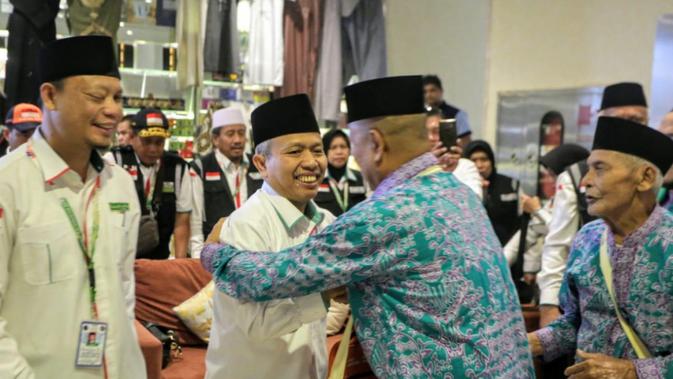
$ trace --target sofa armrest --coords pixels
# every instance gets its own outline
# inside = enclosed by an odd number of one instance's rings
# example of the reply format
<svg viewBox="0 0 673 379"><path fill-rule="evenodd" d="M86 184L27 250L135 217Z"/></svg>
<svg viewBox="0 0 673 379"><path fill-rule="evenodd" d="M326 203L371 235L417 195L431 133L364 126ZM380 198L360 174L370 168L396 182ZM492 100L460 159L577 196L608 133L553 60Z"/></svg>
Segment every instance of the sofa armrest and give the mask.
<svg viewBox="0 0 673 379"><path fill-rule="evenodd" d="M148 379L161 379L162 347L161 342L144 327L138 320L134 320L134 323L136 330L140 347L145 360Z"/></svg>

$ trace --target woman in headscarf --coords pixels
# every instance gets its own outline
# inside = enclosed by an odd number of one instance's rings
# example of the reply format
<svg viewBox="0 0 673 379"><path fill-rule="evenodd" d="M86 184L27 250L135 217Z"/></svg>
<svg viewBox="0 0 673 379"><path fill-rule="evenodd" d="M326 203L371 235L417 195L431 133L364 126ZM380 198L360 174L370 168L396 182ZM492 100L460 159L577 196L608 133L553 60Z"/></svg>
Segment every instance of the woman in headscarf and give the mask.
<svg viewBox="0 0 673 379"><path fill-rule="evenodd" d="M314 200L317 205L328 210L336 216L338 216L350 209L355 205L366 198L366 190L361 173L347 167L350 154L350 142L348 137L345 132L339 129L334 129L323 135L323 145L328 161L328 165L327 174L320 187L318 194Z"/></svg>

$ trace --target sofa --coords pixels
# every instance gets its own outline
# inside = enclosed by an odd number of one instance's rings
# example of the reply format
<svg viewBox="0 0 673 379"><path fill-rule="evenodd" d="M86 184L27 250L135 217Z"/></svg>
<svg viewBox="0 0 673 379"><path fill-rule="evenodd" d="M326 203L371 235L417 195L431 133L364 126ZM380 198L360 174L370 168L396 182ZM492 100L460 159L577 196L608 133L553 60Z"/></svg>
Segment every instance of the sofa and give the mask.
<svg viewBox="0 0 673 379"><path fill-rule="evenodd" d="M135 261L136 293L136 317L135 324L139 341L146 363L148 379L203 379L205 375L205 359L207 344L196 336L181 322L172 309L194 295L211 281L211 274L203 269L198 259L156 260L139 259ZM179 360L172 361L165 369L161 370L162 348L161 343L143 326L143 322L150 322L174 331L183 350L183 357ZM374 378L355 336L350 344L345 378ZM341 339L341 335L327 337L328 366L330 370Z"/></svg>
<svg viewBox="0 0 673 379"><path fill-rule="evenodd" d="M203 269L198 259L160 260L139 259L135 261L136 299L135 322L139 341L147 367L148 379L203 379L205 374L205 357L207 344L196 336L181 322L172 309L191 297L209 283L212 275ZM183 350L182 359L172 361L165 369L161 369L162 348L160 342L141 323L150 322L174 331Z"/></svg>

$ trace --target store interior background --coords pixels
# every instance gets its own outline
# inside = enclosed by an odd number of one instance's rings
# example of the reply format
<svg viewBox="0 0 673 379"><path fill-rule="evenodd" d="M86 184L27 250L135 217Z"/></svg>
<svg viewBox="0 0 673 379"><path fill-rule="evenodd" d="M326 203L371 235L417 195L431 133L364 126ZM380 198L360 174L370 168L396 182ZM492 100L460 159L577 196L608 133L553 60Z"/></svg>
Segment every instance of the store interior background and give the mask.
<svg viewBox="0 0 673 379"><path fill-rule="evenodd" d="M482 138L497 146L499 97L514 91L596 88L619 81L634 81L642 83L650 101L652 126L657 125L663 114L673 108L673 66L673 2L666 0L560 0L384 0L386 26L388 75L436 73L443 79L445 100L467 111L475 138ZM169 117L191 121L195 119L194 111L205 113L198 104L192 104L194 92L175 89L175 72L165 71L155 63L146 61L138 67L122 69L124 91L133 96L144 96L152 90L159 96L181 97L188 103L187 112L168 112ZM139 45L175 46L175 28L126 22L118 31L118 41L135 44L137 61L140 55ZM265 101L268 89L246 85L241 87L246 96L257 102ZM200 93L217 95L221 89L237 85L206 80ZM8 0L0 0L0 28L5 29L11 6ZM69 33L62 13L57 20L57 33L62 37ZM0 50L1 71L4 76L5 42ZM1 30L0 39L6 41L7 31ZM175 135L181 142L192 137ZM239 12L245 12L246 6L239 6ZM151 4L153 0L141 0Z"/></svg>

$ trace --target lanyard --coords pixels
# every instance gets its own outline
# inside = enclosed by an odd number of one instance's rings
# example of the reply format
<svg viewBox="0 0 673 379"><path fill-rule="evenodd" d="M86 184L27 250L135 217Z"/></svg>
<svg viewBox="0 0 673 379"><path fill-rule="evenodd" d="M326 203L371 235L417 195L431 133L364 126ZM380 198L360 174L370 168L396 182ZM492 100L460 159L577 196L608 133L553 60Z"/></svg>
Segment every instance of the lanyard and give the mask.
<svg viewBox="0 0 673 379"><path fill-rule="evenodd" d="M83 228L80 227L74 212L70 204L67 199L61 197L61 205L77 238L80 249L87 266L89 283L89 292L91 304L91 311L93 319L98 319L98 314L96 302L96 286L94 264L94 259L96 244L98 238L100 225L100 217L98 197L98 190L100 187L100 177L96 177L96 182L87 200ZM90 240L88 235L86 217L90 205L93 200L93 219L92 234Z"/></svg>
<svg viewBox="0 0 673 379"><path fill-rule="evenodd" d="M624 332L628 339L638 358L639 359L644 359L651 358L652 356L646 346L624 317L619 308L613 284L612 272L612 268L608 254L607 230L602 234L599 255L599 263L609 295L614 307L615 312Z"/></svg>
<svg viewBox="0 0 673 379"><path fill-rule="evenodd" d="M344 186L343 197L338 188L337 182L331 178L329 180L329 184L334 196L337 203L342 210L342 211L346 212L349 204L349 184L347 180Z"/></svg>
<svg viewBox="0 0 673 379"><path fill-rule="evenodd" d="M235 204L236 209L240 208L241 204L240 191L241 182L240 177L240 169L237 173L235 180L235 192L234 196Z"/></svg>
<svg viewBox="0 0 673 379"><path fill-rule="evenodd" d="M144 187L146 206L150 213L153 213L152 204L156 184L156 176L159 174L152 172L155 171L151 169L146 180ZM154 183L152 183L152 179L154 175L155 179ZM144 174L143 177L144 179Z"/></svg>

